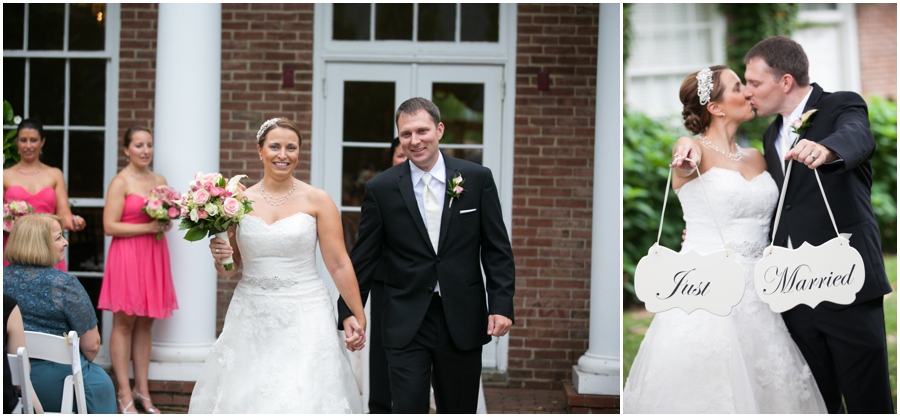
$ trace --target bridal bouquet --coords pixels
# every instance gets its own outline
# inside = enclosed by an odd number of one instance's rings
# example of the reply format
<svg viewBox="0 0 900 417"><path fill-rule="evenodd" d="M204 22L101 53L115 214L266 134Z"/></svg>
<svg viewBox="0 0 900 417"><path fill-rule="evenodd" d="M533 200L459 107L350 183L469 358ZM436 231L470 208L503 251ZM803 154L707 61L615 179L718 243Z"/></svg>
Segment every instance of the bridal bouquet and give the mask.
<svg viewBox="0 0 900 417"><path fill-rule="evenodd" d="M19 219L20 217L34 212L34 208L26 202L18 200L13 200L3 205L3 226L4 232L10 232L13 226L15 221Z"/></svg>
<svg viewBox="0 0 900 417"><path fill-rule="evenodd" d="M144 200L144 206L141 210L148 214L151 218L156 219L159 223L164 224L180 216L181 194L176 191L172 188L165 185L160 185L150 190ZM163 235L161 231L156 234L156 240L161 240Z"/></svg>
<svg viewBox="0 0 900 417"><path fill-rule="evenodd" d="M228 180L218 173L211 173L205 174L198 172L190 183L190 191L183 196L180 208L182 221L178 230L187 230L184 238L189 241L198 241L207 236L213 236L218 237L228 242L227 230L233 225L241 221L245 214L252 211L252 203L241 193L246 189L239 181L247 175L237 175ZM226 271L234 270L233 259L229 258L223 262Z"/></svg>

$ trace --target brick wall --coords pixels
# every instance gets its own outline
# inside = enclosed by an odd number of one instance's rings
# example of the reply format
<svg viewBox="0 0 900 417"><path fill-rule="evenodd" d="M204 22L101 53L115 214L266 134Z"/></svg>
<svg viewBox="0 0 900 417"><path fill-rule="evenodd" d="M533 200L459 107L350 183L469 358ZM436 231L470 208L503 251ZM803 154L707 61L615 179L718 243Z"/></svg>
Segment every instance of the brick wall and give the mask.
<svg viewBox="0 0 900 417"><path fill-rule="evenodd" d="M122 138L126 129L135 125L142 125L153 129L155 86L157 23L158 5L152 4L123 3L121 7L121 16L119 80L118 149L120 149L118 161L119 168L123 168L126 164L124 153L121 150L123 146Z"/></svg>
<svg viewBox="0 0 900 417"><path fill-rule="evenodd" d="M571 379L571 367L587 349L589 333L589 298L593 171L593 155L598 33L598 7L594 5L544 4L519 4L518 21L513 218L512 243L517 266L516 325L510 336L509 377L511 387L561 389L564 380ZM537 74L540 70L549 72L550 91L537 91Z"/></svg>
<svg viewBox="0 0 900 417"><path fill-rule="evenodd" d="M860 72L863 96L874 95L893 99L897 99L897 4L857 4L856 9L860 62Z"/></svg>

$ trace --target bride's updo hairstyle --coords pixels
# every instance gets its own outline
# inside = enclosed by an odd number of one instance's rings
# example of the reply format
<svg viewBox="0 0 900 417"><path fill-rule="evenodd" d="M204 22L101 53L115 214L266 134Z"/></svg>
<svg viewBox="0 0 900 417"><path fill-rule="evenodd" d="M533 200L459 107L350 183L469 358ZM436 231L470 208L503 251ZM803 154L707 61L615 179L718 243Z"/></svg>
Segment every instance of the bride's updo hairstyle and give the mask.
<svg viewBox="0 0 900 417"><path fill-rule="evenodd" d="M293 122L286 118L274 118L268 120L261 125L256 137L259 147L262 147L268 133L276 128L283 128L288 129L297 134L299 141L299 145L302 145L302 136L297 127Z"/></svg>
<svg viewBox="0 0 900 417"><path fill-rule="evenodd" d="M710 102L718 101L722 96L724 89L719 80L721 74L723 70L728 69L728 67L723 65L717 65L707 68L712 73L711 78L712 84L708 98L704 95L704 101L701 105L701 98L698 92L700 85L697 75L705 70L701 70L693 73L686 77L681 86L680 93L680 99L683 105L682 115L684 120L684 125L688 130L694 134L698 134L706 130L710 123L712 115L707 110L706 105Z"/></svg>

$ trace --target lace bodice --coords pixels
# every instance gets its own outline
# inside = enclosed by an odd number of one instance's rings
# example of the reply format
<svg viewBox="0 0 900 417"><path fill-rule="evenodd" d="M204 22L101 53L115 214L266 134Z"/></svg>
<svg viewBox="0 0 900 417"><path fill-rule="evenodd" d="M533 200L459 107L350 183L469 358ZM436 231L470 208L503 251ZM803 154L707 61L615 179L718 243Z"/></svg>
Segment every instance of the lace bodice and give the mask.
<svg viewBox="0 0 900 417"><path fill-rule="evenodd" d="M241 251L243 264L243 274L242 285L251 285L262 289L273 290L292 287L299 282L309 280L318 280L315 254L317 241L316 218L299 211L293 215L270 224L265 223L261 218L249 215L240 222L237 231L237 243Z"/></svg>
<svg viewBox="0 0 900 417"><path fill-rule="evenodd" d="M720 249L723 241L716 229L716 224L710 213L710 204L729 248L737 254L746 258L759 258L769 241L770 221L778 199L778 188L768 172L764 172L748 181L737 171L714 167L701 175L706 196L698 178L689 182L676 191L683 209L687 232L683 250L694 249L702 253Z"/></svg>

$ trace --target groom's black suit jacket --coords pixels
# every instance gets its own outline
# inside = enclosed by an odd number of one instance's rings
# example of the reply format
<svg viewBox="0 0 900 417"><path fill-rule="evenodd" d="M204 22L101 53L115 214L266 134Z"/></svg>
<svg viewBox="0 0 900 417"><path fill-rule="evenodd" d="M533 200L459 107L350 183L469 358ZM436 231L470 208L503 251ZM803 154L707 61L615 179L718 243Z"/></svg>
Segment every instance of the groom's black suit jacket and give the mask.
<svg viewBox="0 0 900 417"><path fill-rule="evenodd" d="M492 338L487 333L488 314L500 314L514 321L512 298L514 294L515 268L510 242L502 217L498 194L490 170L477 164L444 155L447 182L459 174L465 179L465 193L457 199L445 194L438 250L434 251L414 194L409 162L396 165L368 181L363 202L358 239L351 253L351 257L364 303L371 287L379 259L384 257L385 268L383 344L385 348L401 348L407 345L417 333L433 296L435 285L439 282L444 313L451 338L459 349L470 350L489 342ZM338 300L340 329L345 318L352 315L343 300ZM486 278L487 288L482 280L482 268Z"/></svg>
<svg viewBox="0 0 900 417"><path fill-rule="evenodd" d="M813 83L810 97L803 111L819 109L810 119L811 124L801 137L821 144L838 154L843 162L824 164L818 168L823 187L840 233L851 233L850 244L861 254L865 268L865 281L853 304L865 302L893 291L886 276L881 250L880 233L871 203L872 169L869 161L875 151L875 142L869 126L866 102L854 92L824 92L820 86ZM804 241L817 247L836 236L813 171L803 164L794 161L780 221L774 240L775 245L786 247L789 235L794 248L798 248ZM782 117L777 117L764 134L764 153L769 172L781 190L785 176L782 170L783 160L779 159L774 142L782 128ZM842 308L834 303L821 303L830 308Z"/></svg>

